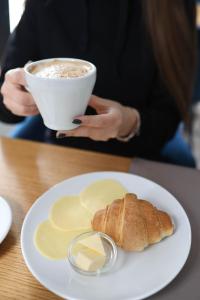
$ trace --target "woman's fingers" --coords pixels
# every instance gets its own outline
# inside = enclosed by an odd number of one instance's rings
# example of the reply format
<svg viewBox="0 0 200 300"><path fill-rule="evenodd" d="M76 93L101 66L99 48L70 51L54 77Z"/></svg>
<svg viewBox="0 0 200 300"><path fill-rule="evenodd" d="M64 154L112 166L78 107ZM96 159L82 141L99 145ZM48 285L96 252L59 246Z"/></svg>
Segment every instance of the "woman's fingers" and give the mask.
<svg viewBox="0 0 200 300"><path fill-rule="evenodd" d="M5 80L2 86L1 91L1 92L3 96L3 101L6 107L14 114L20 116L26 116L35 115L39 113L38 109L33 98L29 92L27 92L25 88L26 84L24 73L23 69L17 68L19 69L14 69L7 72L5 76Z"/></svg>
<svg viewBox="0 0 200 300"><path fill-rule="evenodd" d="M37 108L37 106L33 105L34 106L29 105L29 106L22 105L8 98L7 98L3 100L5 106L14 114L20 116L24 116L37 115L39 112Z"/></svg>
<svg viewBox="0 0 200 300"><path fill-rule="evenodd" d="M110 140L108 139L117 137L119 125L121 124L121 114L120 105L115 103L115 102L103 99L96 96L92 96L89 105L93 107L97 111L98 115L89 115L79 116L74 119L73 123L81 125L77 128L72 130L66 131L62 131L57 133L57 137L59 138L67 136L80 137L88 137L94 140L105 141Z"/></svg>
<svg viewBox="0 0 200 300"><path fill-rule="evenodd" d="M20 85L25 87L26 85L25 74L23 69L21 68L18 68L10 70L5 74L5 81L7 81L14 84Z"/></svg>
<svg viewBox="0 0 200 300"><path fill-rule="evenodd" d="M110 119L110 115L108 114L102 114L100 115L91 115L93 116L89 115L82 116L75 118L75 119L73 123L78 124L82 124L80 125L84 126L99 128L104 128L110 125L111 120Z"/></svg>
<svg viewBox="0 0 200 300"><path fill-rule="evenodd" d="M2 87L2 89L1 91L5 98L6 97L10 99L13 99L13 101L17 102L22 105L31 106L35 105L35 102L32 96L29 92L26 91L21 89L21 87L19 87L9 82L5 82Z"/></svg>
<svg viewBox="0 0 200 300"><path fill-rule="evenodd" d="M95 109L96 110L98 114L96 115L86 115L75 117L74 121L72 122L75 124L80 124L83 126L85 126L97 128L107 128L115 126L119 126L117 125L120 124L121 120L121 113L120 104L116 104L112 101L103 99L96 96L92 96L90 100L89 105Z"/></svg>
<svg viewBox="0 0 200 300"><path fill-rule="evenodd" d="M96 96L92 96L90 100L89 105L95 109L98 115L92 115L78 116L74 119L73 123L81 125L77 128L72 130L66 131L61 131L57 133L57 138L70 137L87 137L99 141L106 141L112 138L123 137L128 135L134 127L137 120L135 110L131 108L123 106L115 101L103 99Z"/></svg>
<svg viewBox="0 0 200 300"><path fill-rule="evenodd" d="M75 117L74 123L77 124L81 124L81 126L84 126L96 128L110 128L118 126L118 125L121 121L121 116L118 110L114 108L110 108L112 109L108 109L107 113L103 114L95 115L90 115L80 116L76 118Z"/></svg>
<svg viewBox="0 0 200 300"><path fill-rule="evenodd" d="M65 131L61 131L57 132L57 138L70 137L88 137L94 140L102 141L106 141L110 139L115 137L115 133L114 132L110 132L106 133L105 129L91 128L85 126L81 126L77 128L72 130Z"/></svg>
<svg viewBox="0 0 200 300"><path fill-rule="evenodd" d="M105 111L106 113L107 108L110 106L109 101L109 100L104 99L94 95L91 96L91 97L88 105L93 108L98 112L103 112Z"/></svg>

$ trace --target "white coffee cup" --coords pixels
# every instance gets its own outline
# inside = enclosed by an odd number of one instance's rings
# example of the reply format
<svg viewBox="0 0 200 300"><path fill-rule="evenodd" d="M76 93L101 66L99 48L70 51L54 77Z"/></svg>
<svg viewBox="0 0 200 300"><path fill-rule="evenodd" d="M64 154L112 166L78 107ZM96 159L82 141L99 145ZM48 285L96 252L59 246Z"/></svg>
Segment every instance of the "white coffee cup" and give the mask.
<svg viewBox="0 0 200 300"><path fill-rule="evenodd" d="M96 67L90 62L82 60L70 58L54 58L52 59L47 59L34 62L27 64L24 68L28 91L32 94L36 104L46 126L51 129L56 130L69 130L80 126L72 123L74 118L85 113L96 79ZM47 63L55 60L60 61L80 62L85 63L89 66L89 71L81 77L62 77L56 78L40 77L30 71L36 66L43 63Z"/></svg>

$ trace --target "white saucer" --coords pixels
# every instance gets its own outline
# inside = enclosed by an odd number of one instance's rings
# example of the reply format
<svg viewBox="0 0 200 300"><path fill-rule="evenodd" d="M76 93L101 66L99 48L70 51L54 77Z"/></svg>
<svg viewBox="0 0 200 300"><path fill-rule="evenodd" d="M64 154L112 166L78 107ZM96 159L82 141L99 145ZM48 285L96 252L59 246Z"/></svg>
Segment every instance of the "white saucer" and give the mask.
<svg viewBox="0 0 200 300"><path fill-rule="evenodd" d="M0 243L2 242L8 233L10 229L12 221L12 213L10 207L4 198L0 197Z"/></svg>

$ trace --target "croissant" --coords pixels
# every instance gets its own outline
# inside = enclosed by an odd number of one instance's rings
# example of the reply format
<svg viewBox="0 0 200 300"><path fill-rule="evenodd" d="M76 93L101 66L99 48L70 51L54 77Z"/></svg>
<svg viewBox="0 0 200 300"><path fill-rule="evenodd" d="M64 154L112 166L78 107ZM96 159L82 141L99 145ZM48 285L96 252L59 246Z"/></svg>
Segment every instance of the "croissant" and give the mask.
<svg viewBox="0 0 200 300"><path fill-rule="evenodd" d="M92 230L104 232L114 239L117 245L127 251L141 251L147 246L158 242L166 236L170 236L173 232L173 225L170 216L166 213L159 210L146 200L139 200L135 194L128 193L123 199L119 199L114 201L104 209L97 211L94 216L92 222Z"/></svg>

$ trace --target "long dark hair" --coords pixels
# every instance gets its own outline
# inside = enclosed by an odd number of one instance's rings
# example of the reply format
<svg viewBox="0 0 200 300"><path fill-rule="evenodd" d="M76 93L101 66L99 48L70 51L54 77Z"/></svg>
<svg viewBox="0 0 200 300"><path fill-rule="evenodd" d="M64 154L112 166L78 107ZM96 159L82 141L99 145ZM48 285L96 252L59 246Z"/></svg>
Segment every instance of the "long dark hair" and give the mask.
<svg viewBox="0 0 200 300"><path fill-rule="evenodd" d="M145 16L145 18L150 35L156 60L162 77L165 82L165 84L169 91L176 101L184 120L188 123L189 109L189 104L192 97L196 60L196 13L194 1L190 0L144 0L143 5Z"/></svg>

